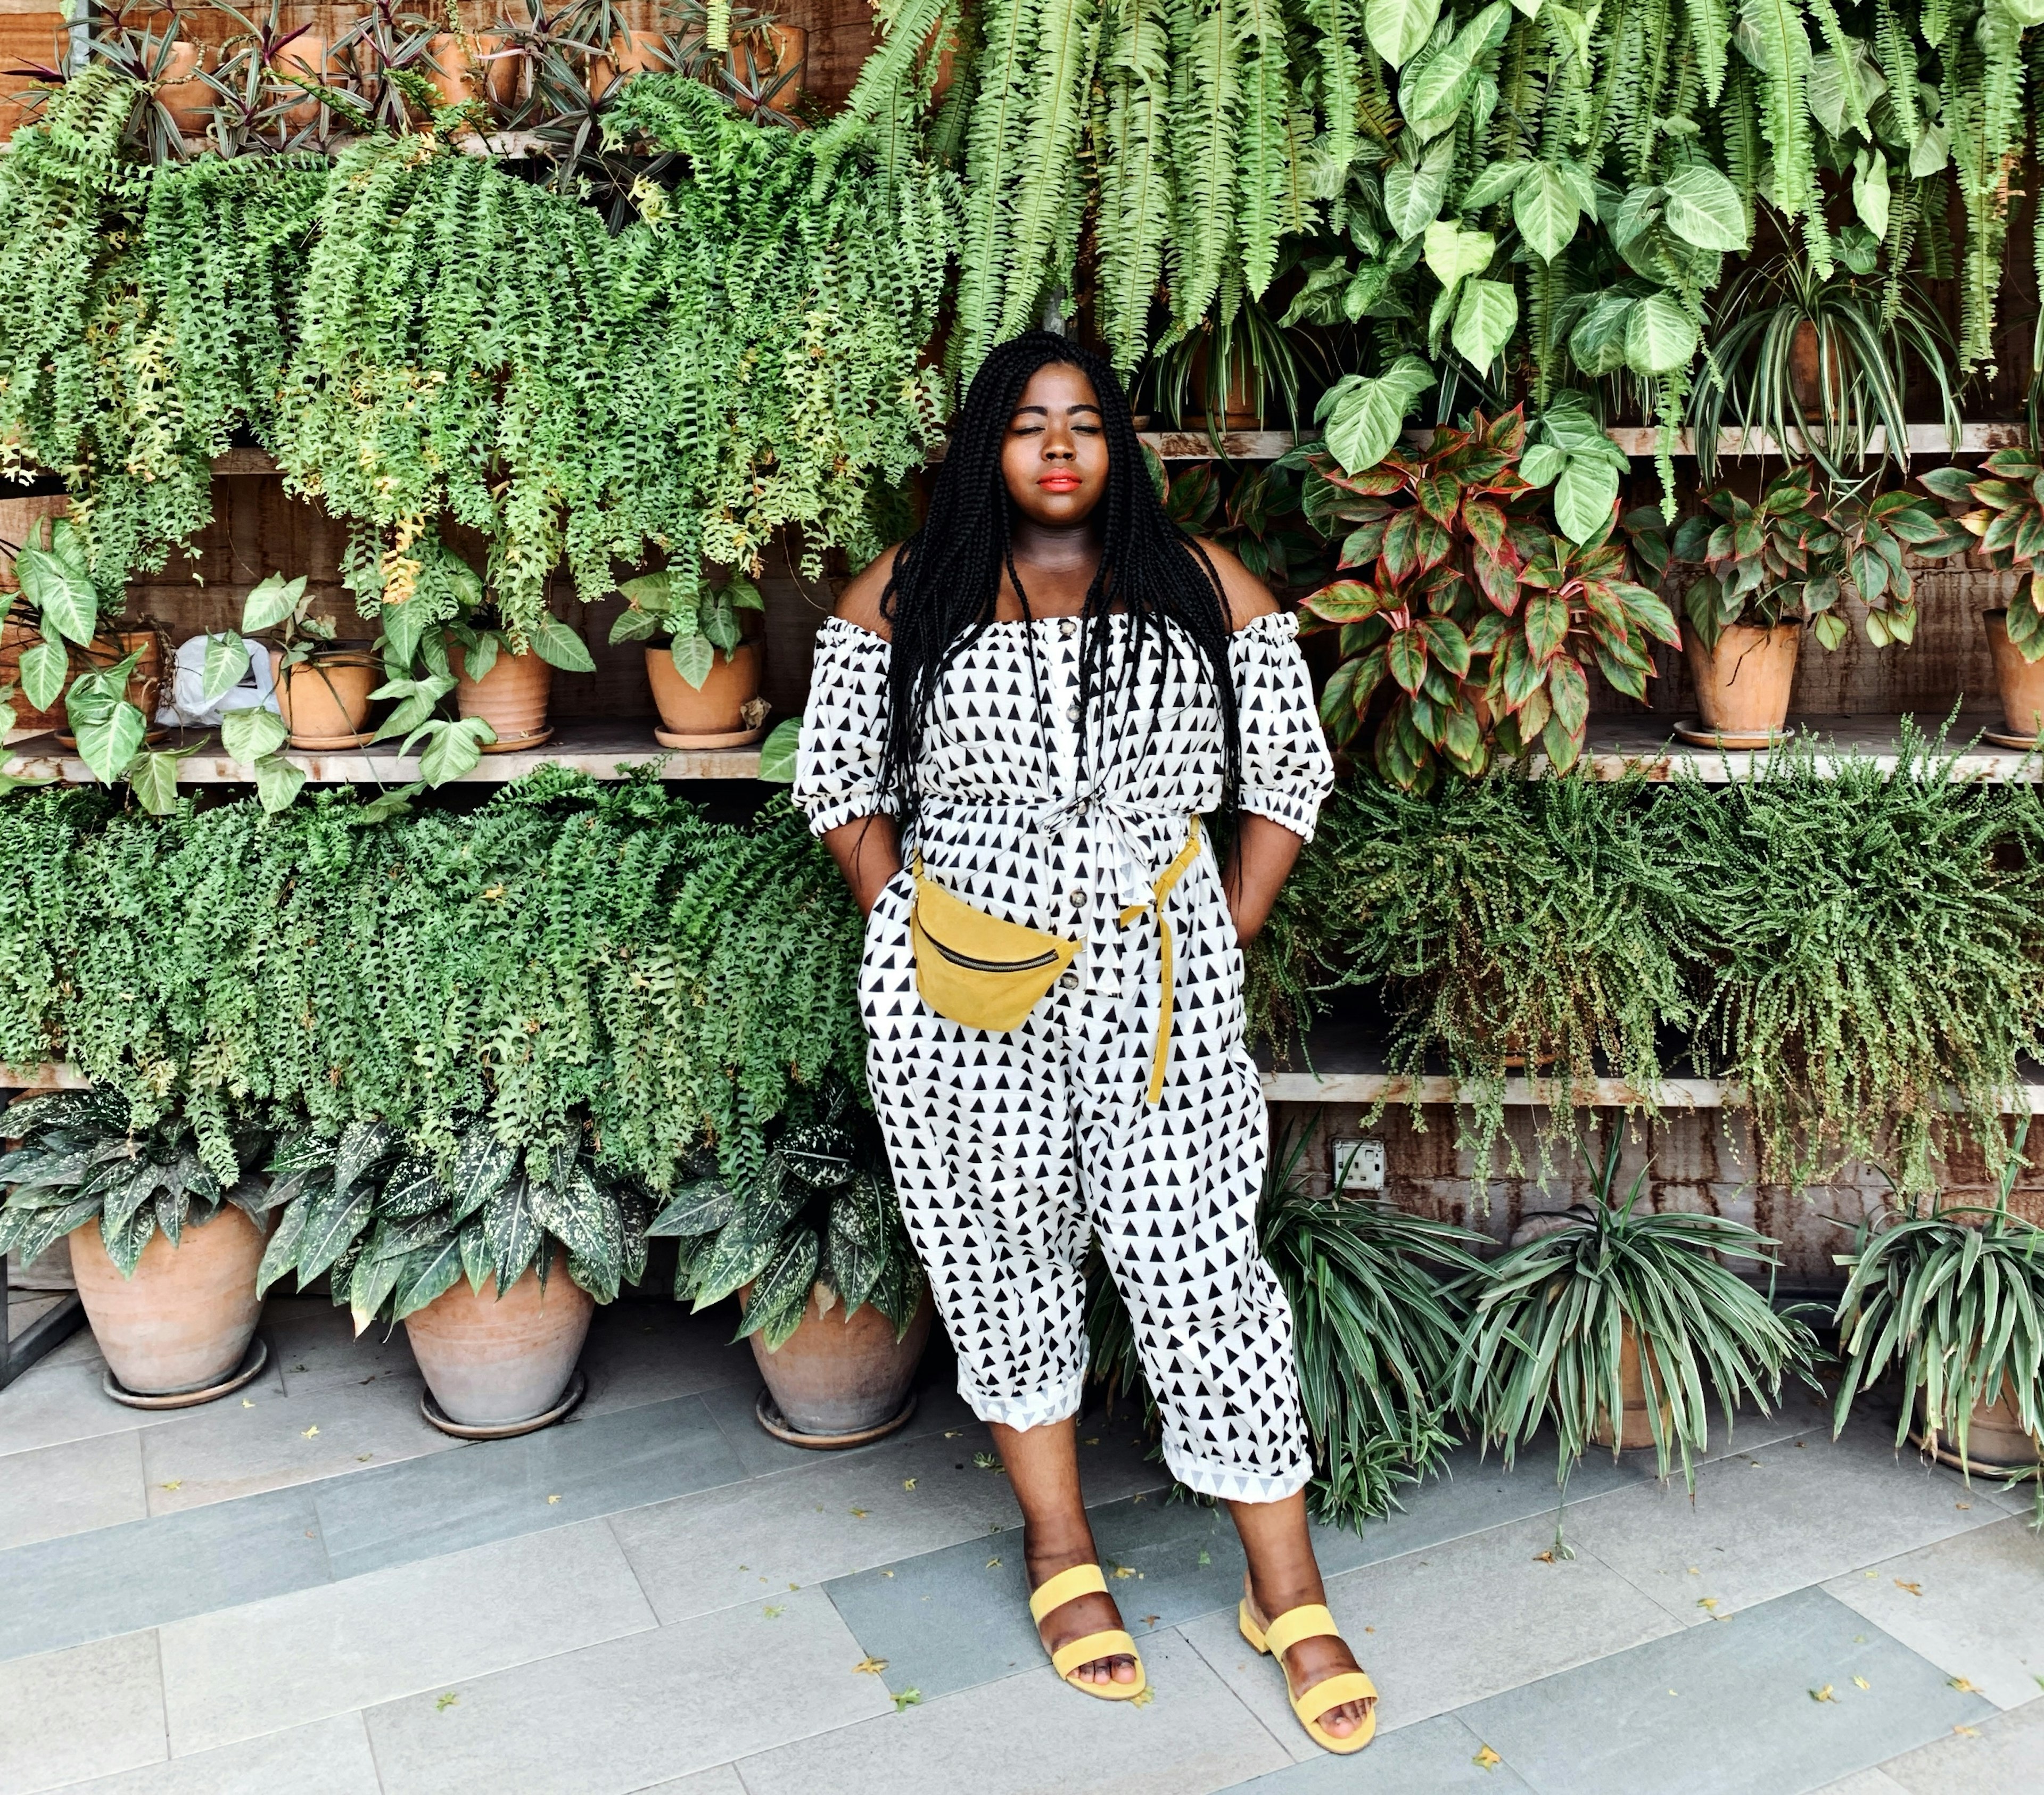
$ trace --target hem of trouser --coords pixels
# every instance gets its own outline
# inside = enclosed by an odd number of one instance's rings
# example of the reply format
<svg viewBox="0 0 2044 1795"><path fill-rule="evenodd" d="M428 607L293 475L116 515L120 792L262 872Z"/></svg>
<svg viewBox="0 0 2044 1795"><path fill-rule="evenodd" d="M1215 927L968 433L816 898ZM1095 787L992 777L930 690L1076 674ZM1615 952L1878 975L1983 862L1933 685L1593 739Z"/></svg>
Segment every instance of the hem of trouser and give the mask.
<svg viewBox="0 0 2044 1795"><path fill-rule="evenodd" d="M982 1422L1001 1424L1020 1431L1060 1421L1077 1413L1082 1406L1083 1371L1040 1390L1016 1397L993 1396L975 1387L962 1371L958 1387L959 1394Z"/></svg>
<svg viewBox="0 0 2044 1795"><path fill-rule="evenodd" d="M1188 1456L1166 1442L1164 1448L1165 1462L1176 1480L1197 1494L1212 1498L1257 1503L1284 1501L1304 1488L1312 1477L1310 1463L1303 1463L1296 1469L1271 1476L1217 1463L1207 1463Z"/></svg>

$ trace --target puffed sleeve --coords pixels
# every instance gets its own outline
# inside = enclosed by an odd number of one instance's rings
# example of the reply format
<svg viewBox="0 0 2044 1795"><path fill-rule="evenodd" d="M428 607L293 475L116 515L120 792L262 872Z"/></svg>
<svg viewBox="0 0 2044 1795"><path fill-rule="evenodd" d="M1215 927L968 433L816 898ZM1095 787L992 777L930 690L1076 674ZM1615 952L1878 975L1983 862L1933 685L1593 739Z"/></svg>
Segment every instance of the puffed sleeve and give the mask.
<svg viewBox="0 0 2044 1795"><path fill-rule="evenodd" d="M877 634L839 617L827 620L817 638L809 700L803 717L793 798L817 835L869 815L896 812L899 804L879 788L880 761L886 722L890 644Z"/></svg>
<svg viewBox="0 0 2044 1795"><path fill-rule="evenodd" d="M1242 808L1268 817L1310 842L1318 810L1334 782L1334 769L1317 712L1308 668L1297 643L1296 617L1281 611L1259 616L1233 633L1229 646L1242 745Z"/></svg>

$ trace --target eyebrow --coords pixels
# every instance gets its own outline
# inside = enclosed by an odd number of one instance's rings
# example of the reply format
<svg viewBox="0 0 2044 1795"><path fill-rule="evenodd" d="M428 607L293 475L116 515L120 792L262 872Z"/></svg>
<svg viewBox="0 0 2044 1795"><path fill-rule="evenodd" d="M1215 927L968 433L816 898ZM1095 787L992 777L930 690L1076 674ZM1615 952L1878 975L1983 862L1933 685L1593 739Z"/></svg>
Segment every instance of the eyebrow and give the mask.
<svg viewBox="0 0 2044 1795"><path fill-rule="evenodd" d="M1013 416L1019 416L1029 413L1040 414L1047 417L1051 408L1039 404L1017 406ZM1091 412L1097 415L1104 415L1100 406L1092 402L1082 402L1066 408L1067 414L1082 412Z"/></svg>

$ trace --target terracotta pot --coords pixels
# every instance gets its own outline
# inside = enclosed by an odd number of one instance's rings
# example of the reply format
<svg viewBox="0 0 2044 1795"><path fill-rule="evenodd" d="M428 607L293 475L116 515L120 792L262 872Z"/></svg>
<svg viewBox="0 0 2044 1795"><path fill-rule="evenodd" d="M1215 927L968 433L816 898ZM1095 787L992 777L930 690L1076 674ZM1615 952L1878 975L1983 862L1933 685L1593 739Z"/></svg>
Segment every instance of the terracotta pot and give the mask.
<svg viewBox="0 0 2044 1795"><path fill-rule="evenodd" d="M140 655L126 681L123 696L143 711L149 731L156 734L156 713L160 693L163 643L159 635L152 631L102 633L86 650L69 644L67 681L74 681L96 668L108 668L133 652ZM66 708L61 698L49 715L55 719L48 725L73 746Z"/></svg>
<svg viewBox="0 0 2044 1795"><path fill-rule="evenodd" d="M271 663L280 715L290 731L292 746L304 747L329 746L365 731L371 692L381 682L381 669L373 655L365 650L344 650L319 655L283 670L282 650L271 649Z"/></svg>
<svg viewBox="0 0 2044 1795"><path fill-rule="evenodd" d="M189 136L203 134L209 125L217 96L198 75L204 62L203 46L182 39L171 46L156 89L156 97L169 113L181 133Z"/></svg>
<svg viewBox="0 0 2044 1795"><path fill-rule="evenodd" d="M1264 419L1258 406L1251 367L1246 355L1237 355L1229 372L1224 401L1223 428L1235 430L1254 430L1261 428ZM1209 420L1207 398L1211 355L1208 345L1203 342L1196 352L1188 375L1186 420L1204 424Z"/></svg>
<svg viewBox="0 0 2044 1795"><path fill-rule="evenodd" d="M429 37L427 47L429 67L423 72L444 107L463 105L476 98L480 83L478 73L460 34L444 32Z"/></svg>
<svg viewBox="0 0 2044 1795"><path fill-rule="evenodd" d="M329 40L318 31L309 29L290 40L279 52L271 67L278 74L324 85L328 82L327 63ZM313 125L317 120L321 102L309 97L285 112L284 120L296 130Z"/></svg>
<svg viewBox="0 0 2044 1795"><path fill-rule="evenodd" d="M941 105L954 80L958 40L957 33L952 33L938 56L932 81L930 105L934 108ZM927 56L946 29L940 19L924 39L923 54Z"/></svg>
<svg viewBox="0 0 2044 1795"><path fill-rule="evenodd" d="M501 647L495 660L480 681L460 674L455 692L459 714L463 718L480 717L490 723L500 745L511 745L544 734L547 728L552 667L534 653L516 657ZM449 640L450 658L459 656L459 645Z"/></svg>
<svg viewBox="0 0 2044 1795"><path fill-rule="evenodd" d="M524 59L517 55L503 53L513 48L513 40L508 33L492 32L482 33L478 40L481 51L484 84L491 102L500 109L509 109L517 103Z"/></svg>
<svg viewBox="0 0 2044 1795"><path fill-rule="evenodd" d="M771 102L777 109L786 110L800 90L805 67L808 33L805 28L770 23L745 36L743 49L735 43L727 61L733 75L741 82L766 87L783 74L791 74L793 79ZM733 99L736 109L744 114L755 109L751 98L740 95Z"/></svg>
<svg viewBox="0 0 2044 1795"><path fill-rule="evenodd" d="M0 592L18 592L19 582L14 573L14 546L32 543L47 547L53 520L67 514L69 501L67 495L53 494L0 498Z"/></svg>
<svg viewBox="0 0 2044 1795"><path fill-rule="evenodd" d="M1983 616L2008 734L2033 741L2044 729L2044 658L2033 663L2027 662L2008 638L2006 609L1984 612Z"/></svg>
<svg viewBox="0 0 2044 1795"><path fill-rule="evenodd" d="M592 58L589 69L588 84L591 93L600 95L610 82L644 72L665 71L673 66L665 58L659 33L656 31L631 29L613 36L609 55Z"/></svg>
<svg viewBox="0 0 2044 1795"><path fill-rule="evenodd" d="M1731 734L1765 734L1781 731L1787 716L1800 641L1800 625L1788 622L1769 627L1743 623L1726 625L1714 650L1705 650L1694 629L1684 629L1685 651L1696 687L1699 709L1705 727Z"/></svg>
<svg viewBox="0 0 2044 1795"><path fill-rule="evenodd" d="M793 1334L777 1349L769 1351L758 1333L750 1336L756 1363L783 1418L797 1432L826 1436L853 1434L877 1428L897 1413L903 1406L928 1339L933 1311L927 1291L905 1337L897 1342L893 1323L869 1302L847 1318L844 1304L833 1295L828 1310L821 1306L821 1283L813 1288L801 1321Z"/></svg>
<svg viewBox="0 0 2044 1795"><path fill-rule="evenodd" d="M664 730L677 735L709 735L737 733L748 727L743 708L758 696L762 677L763 651L758 641L745 641L730 655L716 650L712 669L700 691L690 687L674 667L668 646L663 645L645 650L646 663L655 704Z"/></svg>
<svg viewBox="0 0 2044 1795"><path fill-rule="evenodd" d="M1621 1348L1621 1417L1617 1444L1627 1451L1654 1447L1653 1425L1637 1337L1629 1321L1623 1325ZM1608 1412L1600 1411L1593 1438L1596 1444L1608 1448L1613 1444ZM1669 1407L1664 1403L1662 1413L1662 1435L1673 1440L1673 1419Z"/></svg>
<svg viewBox="0 0 2044 1795"><path fill-rule="evenodd" d="M1834 335L1829 384L1831 403L1825 404L1824 372L1817 326L1807 318L1799 322L1792 336L1789 361L1791 392L1798 408L1813 428L1820 428L1827 416L1835 416L1843 406L1843 368L1838 339Z"/></svg>
<svg viewBox="0 0 2044 1795"><path fill-rule="evenodd" d="M463 1278L425 1308L407 1317L405 1324L415 1357L440 1410L450 1420L469 1426L512 1425L546 1413L556 1406L572 1377L593 1317L594 1300L568 1277L563 1256L557 1254L543 1291L536 1271L529 1270L499 1299L494 1281L486 1281L478 1295Z"/></svg>
<svg viewBox="0 0 2044 1795"><path fill-rule="evenodd" d="M96 1340L117 1381L136 1394L167 1395L201 1390L226 1379L241 1363L261 1311L255 1281L266 1241L265 1233L240 1209L227 1204L209 1222L185 1228L175 1248L159 1230L145 1246L132 1278L123 1279L106 1251L96 1219L70 1234L72 1270Z"/></svg>

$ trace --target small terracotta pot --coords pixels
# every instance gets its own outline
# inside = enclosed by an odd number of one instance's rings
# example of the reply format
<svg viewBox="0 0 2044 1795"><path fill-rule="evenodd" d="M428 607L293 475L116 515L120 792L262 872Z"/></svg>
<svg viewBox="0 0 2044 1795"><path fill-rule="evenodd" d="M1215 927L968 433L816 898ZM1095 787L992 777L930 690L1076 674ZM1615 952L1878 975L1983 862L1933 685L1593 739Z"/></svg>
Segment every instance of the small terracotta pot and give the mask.
<svg viewBox="0 0 2044 1795"><path fill-rule="evenodd" d="M1838 339L1834 336L1829 383L1831 404L1826 407L1823 363L1816 324L1807 318L1799 321L1792 339L1789 366L1792 393L1798 409L1814 428L1820 426L1828 413L1835 416L1843 405L1843 367Z"/></svg>
<svg viewBox="0 0 2044 1795"><path fill-rule="evenodd" d="M1254 430L1261 428L1264 419L1257 405L1251 368L1246 355L1238 355L1230 370L1224 398L1223 428L1232 430ZM1207 397L1210 371L1210 350L1204 342L1195 353L1188 379L1187 421L1205 424L1209 420Z"/></svg>
<svg viewBox="0 0 2044 1795"><path fill-rule="evenodd" d="M770 84L781 75L792 73L793 78L789 86L783 88L773 102L778 109L785 109L801 87L806 61L808 31L803 27L769 23L747 34L744 40L750 51L750 61L735 43L728 59L732 75L742 82L748 77L761 87ZM756 109L751 98L741 95L734 98L735 108L743 114Z"/></svg>
<svg viewBox="0 0 2044 1795"><path fill-rule="evenodd" d="M568 1277L563 1256L557 1253L543 1291L535 1271L528 1271L499 1299L494 1281L486 1281L478 1295L463 1278L405 1323L415 1357L441 1411L451 1421L467 1426L509 1426L545 1413L556 1406L573 1375L594 1316L594 1300Z"/></svg>
<svg viewBox="0 0 2044 1795"><path fill-rule="evenodd" d="M329 47L328 39L317 31L309 29L293 38L279 52L271 67L277 73L321 85L328 85L327 60ZM317 99L309 98L288 109L283 115L286 123L296 130L307 128L317 121L321 104Z"/></svg>
<svg viewBox="0 0 2044 1795"><path fill-rule="evenodd" d="M463 718L481 717L490 723L501 747L541 738L547 733L552 666L533 653L515 656L501 649L481 681L471 679L464 673L459 677L455 694L459 713ZM450 657L460 655L459 644L449 641Z"/></svg>
<svg viewBox="0 0 2044 1795"><path fill-rule="evenodd" d="M930 104L933 109L941 105L954 80L959 35L953 32L938 56L933 76ZM924 42L923 54L927 56L947 29L942 19L931 29Z"/></svg>
<svg viewBox="0 0 2044 1795"><path fill-rule="evenodd" d="M663 58L660 34L655 31L632 29L614 35L608 55L593 58L589 67L588 85L591 93L600 95L610 82L644 72L665 71L672 65Z"/></svg>
<svg viewBox="0 0 2044 1795"><path fill-rule="evenodd" d="M157 98L170 113L181 133L189 136L203 134L209 125L217 96L198 75L205 59L203 47L186 39L172 44L156 90Z"/></svg>
<svg viewBox="0 0 2044 1795"><path fill-rule="evenodd" d="M426 48L430 67L425 71L426 80L437 94L443 106L462 105L475 98L480 82L478 73L460 34L443 32L429 37Z"/></svg>
<svg viewBox="0 0 2044 1795"><path fill-rule="evenodd" d="M1630 1321L1623 1325L1621 1349L1621 1417L1617 1443L1622 1449L1635 1450L1654 1447L1653 1425L1636 1334ZM1607 1449L1613 1444L1609 1414L1600 1410L1593 1439ZM1673 1440L1673 1417L1665 1402L1661 1413L1663 1436Z"/></svg>
<svg viewBox="0 0 2044 1795"><path fill-rule="evenodd" d="M2044 729L2044 658L2034 663L2026 662L2008 635L2006 609L1984 612L1983 616L2008 734L2034 741Z"/></svg>
<svg viewBox="0 0 2044 1795"><path fill-rule="evenodd" d="M71 1265L95 1339L116 1380L138 1394L167 1395L202 1390L227 1379L242 1362L262 1307L255 1281L266 1241L265 1233L240 1209L225 1204L209 1222L185 1228L175 1248L159 1230L145 1246L132 1278L124 1279L104 1248L97 1219L71 1233Z"/></svg>
<svg viewBox="0 0 2044 1795"><path fill-rule="evenodd" d="M757 1333L750 1337L756 1363L782 1417L795 1432L836 1436L866 1432L892 1419L902 1408L928 1341L934 1310L927 1291L905 1335L897 1342L893 1325L870 1302L847 1317L843 1301L834 1299L827 1311L820 1304L821 1284L813 1288L800 1325L779 1348L770 1351Z"/></svg>
<svg viewBox="0 0 2044 1795"><path fill-rule="evenodd" d="M1800 624L1785 622L1770 627L1736 623L1725 626L1714 649L1706 650L1694 629L1684 629L1685 649L1695 685L1702 720L1706 727L1730 734L1763 734L1780 731L1787 718L1801 635Z"/></svg>
<svg viewBox="0 0 2044 1795"><path fill-rule="evenodd" d="M664 731L676 735L702 736L736 734L748 727L743 708L759 696L763 667L763 651L758 641L745 641L730 655L717 650L710 672L700 691L689 686L674 667L669 648L665 644L645 650L646 663L655 701Z"/></svg>
<svg viewBox="0 0 2044 1795"><path fill-rule="evenodd" d="M345 650L321 655L283 670L282 650L269 650L280 716L290 732L291 745L302 748L329 747L361 735L366 727L372 692L379 683L381 669L373 655L364 650Z"/></svg>
<svg viewBox="0 0 2044 1795"><path fill-rule="evenodd" d="M2019 1471L2044 1464L2044 1443L2021 1428L2013 1387L2005 1379L2002 1393L1994 1403L1975 1407L1970 1416L1965 1452L1968 1466L1977 1470ZM1941 1435L1937 1444L1955 1458L1959 1450L1957 1433Z"/></svg>

